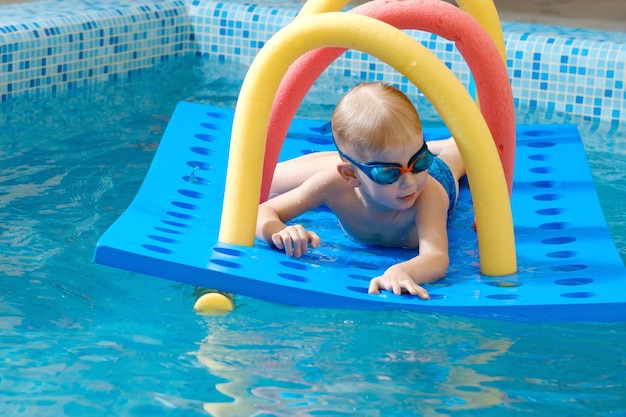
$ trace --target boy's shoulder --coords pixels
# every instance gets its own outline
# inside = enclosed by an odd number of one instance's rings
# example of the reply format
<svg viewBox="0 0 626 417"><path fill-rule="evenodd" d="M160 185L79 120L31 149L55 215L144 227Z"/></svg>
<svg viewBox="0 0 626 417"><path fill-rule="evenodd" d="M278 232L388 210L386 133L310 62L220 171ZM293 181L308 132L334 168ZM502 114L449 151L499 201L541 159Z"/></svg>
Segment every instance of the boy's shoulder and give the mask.
<svg viewBox="0 0 626 417"><path fill-rule="evenodd" d="M336 169L327 168L319 171L307 179L303 185L306 184L310 191L310 192L323 193L328 198L336 198L343 196L347 193L355 189L351 186L346 179L341 176Z"/></svg>
<svg viewBox="0 0 626 417"><path fill-rule="evenodd" d="M339 173L336 168L327 168L321 169L306 180L308 183L309 181L323 184L327 184L329 186L338 186L345 185L347 182Z"/></svg>

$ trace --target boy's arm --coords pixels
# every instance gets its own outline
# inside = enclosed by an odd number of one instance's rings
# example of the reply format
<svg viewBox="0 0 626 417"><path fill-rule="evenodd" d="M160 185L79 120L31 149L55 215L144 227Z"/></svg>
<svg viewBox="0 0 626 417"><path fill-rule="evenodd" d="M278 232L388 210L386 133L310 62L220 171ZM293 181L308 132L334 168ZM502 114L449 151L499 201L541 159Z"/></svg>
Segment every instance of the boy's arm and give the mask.
<svg viewBox="0 0 626 417"><path fill-rule="evenodd" d="M313 247L317 247L321 240L316 233L307 230L301 225L285 225L288 221L323 204L324 188L323 175L316 174L297 187L290 191L266 201L259 206L256 230L256 237L274 245L278 248L285 251L288 256L300 257L307 250L309 243Z"/></svg>
<svg viewBox="0 0 626 417"><path fill-rule="evenodd" d="M447 225L447 209L439 191L430 186L420 198L417 204L416 222L419 235L419 255L408 260L394 265L388 268L383 275L375 278L370 282L369 293L377 293L383 289L392 292L397 295L406 292L424 299L429 299L428 293L420 284L435 281L445 276L449 263Z"/></svg>

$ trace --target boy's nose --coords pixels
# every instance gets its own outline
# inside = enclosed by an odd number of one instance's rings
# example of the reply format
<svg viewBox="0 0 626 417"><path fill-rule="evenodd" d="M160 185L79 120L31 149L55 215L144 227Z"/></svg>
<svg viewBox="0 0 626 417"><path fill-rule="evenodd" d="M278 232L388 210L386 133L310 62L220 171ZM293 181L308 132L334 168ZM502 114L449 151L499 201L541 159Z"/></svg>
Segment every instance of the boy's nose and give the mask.
<svg viewBox="0 0 626 417"><path fill-rule="evenodd" d="M399 179L398 180L400 183L400 187L404 187L412 185L417 181L416 176L419 175L414 173L410 171L409 172L405 172L401 174Z"/></svg>

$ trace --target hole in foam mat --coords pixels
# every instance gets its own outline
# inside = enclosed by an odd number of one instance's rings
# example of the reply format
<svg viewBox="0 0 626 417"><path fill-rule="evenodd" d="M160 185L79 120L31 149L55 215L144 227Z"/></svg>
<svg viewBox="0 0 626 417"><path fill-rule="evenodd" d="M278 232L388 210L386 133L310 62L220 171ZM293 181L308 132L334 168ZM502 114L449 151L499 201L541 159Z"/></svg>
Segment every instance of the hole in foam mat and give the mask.
<svg viewBox="0 0 626 417"><path fill-rule="evenodd" d="M148 238L161 242L166 243L175 244L173 243L178 243L178 241L172 238L162 236L154 235L148 235Z"/></svg>
<svg viewBox="0 0 626 417"><path fill-rule="evenodd" d="M554 181L542 180L544 181L535 181L530 183L531 186L537 188L554 188L560 186L561 184L560 182Z"/></svg>
<svg viewBox="0 0 626 417"><path fill-rule="evenodd" d="M219 129L219 125L213 123L209 123L205 122L206 123L201 123L200 126L202 126L204 128L211 130L217 130ZM196 136L198 136L197 134Z"/></svg>
<svg viewBox="0 0 626 417"><path fill-rule="evenodd" d="M172 254L173 252L171 249L165 248L158 246L146 244L142 244L141 247L148 250L155 252L166 254Z"/></svg>
<svg viewBox="0 0 626 417"><path fill-rule="evenodd" d="M490 299L503 300L509 300L520 299L521 297L520 295L516 294L492 294L494 295L489 295L486 297Z"/></svg>
<svg viewBox="0 0 626 417"><path fill-rule="evenodd" d="M551 159L551 157L547 154L535 154L528 156L528 159L536 161L545 161Z"/></svg>
<svg viewBox="0 0 626 417"><path fill-rule="evenodd" d="M564 222L547 222L549 223L544 223L539 225L538 227L543 230L562 230L567 228L568 224Z"/></svg>
<svg viewBox="0 0 626 417"><path fill-rule="evenodd" d="M539 201L554 201L562 198L563 197L559 194L553 193L547 193L543 194L539 194L532 197L534 200Z"/></svg>
<svg viewBox="0 0 626 417"><path fill-rule="evenodd" d="M205 178L194 175L192 176L187 175L182 177L183 181L187 182L185 183L204 185L210 185L210 182Z"/></svg>
<svg viewBox="0 0 626 417"><path fill-rule="evenodd" d="M286 267L299 270L304 270L308 269L308 266L305 264L296 262L286 261L280 261L280 264Z"/></svg>
<svg viewBox="0 0 626 417"><path fill-rule="evenodd" d="M173 217L175 217L181 219L189 220L194 218L194 216L189 214L177 212L169 211L165 213Z"/></svg>
<svg viewBox="0 0 626 417"><path fill-rule="evenodd" d="M215 247L212 249L216 252L227 255L240 257L239 256L244 256L244 252L235 249L229 248L219 247Z"/></svg>
<svg viewBox="0 0 626 417"><path fill-rule="evenodd" d="M569 278L556 280L555 283L559 285L568 286L576 286L589 284L593 282L594 282L594 280L590 278L585 278L579 277L581 278Z"/></svg>
<svg viewBox="0 0 626 417"><path fill-rule="evenodd" d="M192 198L199 199L203 197L203 194L199 192L191 190L181 189L180 190L179 188L178 193L184 196Z"/></svg>
<svg viewBox="0 0 626 417"><path fill-rule="evenodd" d="M364 262L360 261L349 261L347 266L354 268L368 270L377 270L381 269L377 265Z"/></svg>
<svg viewBox="0 0 626 417"><path fill-rule="evenodd" d="M561 236L557 237L554 237L541 240L542 245L543 244L550 245L557 245L571 243L577 240L577 238L570 236Z"/></svg>
<svg viewBox="0 0 626 417"><path fill-rule="evenodd" d="M359 293L366 294L368 293L368 288L364 287L361 287L349 286L345 288L351 291Z"/></svg>
<svg viewBox="0 0 626 417"><path fill-rule="evenodd" d="M548 174L553 172L554 171L553 168L549 167L534 167L529 170L530 172L538 174Z"/></svg>
<svg viewBox="0 0 626 417"><path fill-rule="evenodd" d="M308 137L307 136L306 141L314 144L323 145L329 145L333 144L333 143L332 139L325 137Z"/></svg>
<svg viewBox="0 0 626 417"><path fill-rule="evenodd" d="M308 278L298 275L286 273L280 273L277 275L284 279L296 282L308 282L309 280Z"/></svg>
<svg viewBox="0 0 626 417"><path fill-rule="evenodd" d="M556 272L573 272L583 270L588 268L588 265L578 264L565 264L563 265L559 265L553 266L549 269Z"/></svg>
<svg viewBox="0 0 626 417"><path fill-rule="evenodd" d="M567 298L578 298L576 299L589 298L593 297L597 294L590 292L572 292L570 293L565 293L561 294L562 297Z"/></svg>
<svg viewBox="0 0 626 417"><path fill-rule="evenodd" d="M561 208L548 208L544 209L541 209L536 211L537 214L544 216L552 216L561 214L565 212L565 210Z"/></svg>
<svg viewBox="0 0 626 417"><path fill-rule="evenodd" d="M553 131L545 130L529 130L523 133L523 134L527 136L536 137L549 136L554 134L554 132Z"/></svg>
<svg viewBox="0 0 626 417"><path fill-rule="evenodd" d="M209 262L222 267L237 269L242 267L241 265L235 262L218 259L211 259Z"/></svg>
<svg viewBox="0 0 626 417"><path fill-rule="evenodd" d="M524 145L531 148L546 148L555 146L555 143L550 141L536 141L534 142L529 142Z"/></svg>
<svg viewBox="0 0 626 417"><path fill-rule="evenodd" d="M369 281L373 278L368 276L357 274L348 274L348 276L349 278L359 280L366 281L370 282Z"/></svg>
<svg viewBox="0 0 626 417"><path fill-rule="evenodd" d="M202 147L191 147L190 150L195 153L200 155L207 156L212 154L212 150L208 148Z"/></svg>
<svg viewBox="0 0 626 417"><path fill-rule="evenodd" d="M551 252L546 254L547 257L551 258L562 259L571 258L577 256L577 253L574 251L554 251L556 252Z"/></svg>
<svg viewBox="0 0 626 417"><path fill-rule="evenodd" d="M210 111L212 112L207 112L206 115L210 117L218 119L222 119L226 117L223 113L216 112Z"/></svg>
<svg viewBox="0 0 626 417"><path fill-rule="evenodd" d="M200 208L199 207L193 204L184 202L177 201L173 201L171 204L177 207L188 210L197 210Z"/></svg>
<svg viewBox="0 0 626 417"><path fill-rule="evenodd" d="M155 230L166 233L180 235L178 234L182 234L182 232L177 230L160 227L154 227Z"/></svg>
<svg viewBox="0 0 626 417"><path fill-rule="evenodd" d="M162 223L175 227L185 228L190 227L186 224L169 220L161 220Z"/></svg>
<svg viewBox="0 0 626 417"><path fill-rule="evenodd" d="M188 161L187 164L190 167L194 169L203 170L209 170L214 169L212 165L208 163L199 161Z"/></svg>
<svg viewBox="0 0 626 417"><path fill-rule="evenodd" d="M207 142L212 142L216 140L215 136L207 134L195 134L197 135L193 135L198 139Z"/></svg>

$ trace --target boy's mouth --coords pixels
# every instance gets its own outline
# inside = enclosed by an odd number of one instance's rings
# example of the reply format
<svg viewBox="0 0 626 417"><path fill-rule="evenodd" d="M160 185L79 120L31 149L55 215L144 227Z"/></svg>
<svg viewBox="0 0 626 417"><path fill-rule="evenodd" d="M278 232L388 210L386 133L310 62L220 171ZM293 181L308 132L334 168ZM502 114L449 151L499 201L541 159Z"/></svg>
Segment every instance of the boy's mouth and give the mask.
<svg viewBox="0 0 626 417"><path fill-rule="evenodd" d="M411 199L415 196L415 193L411 193L411 194L401 197L399 197L400 200L407 201Z"/></svg>

